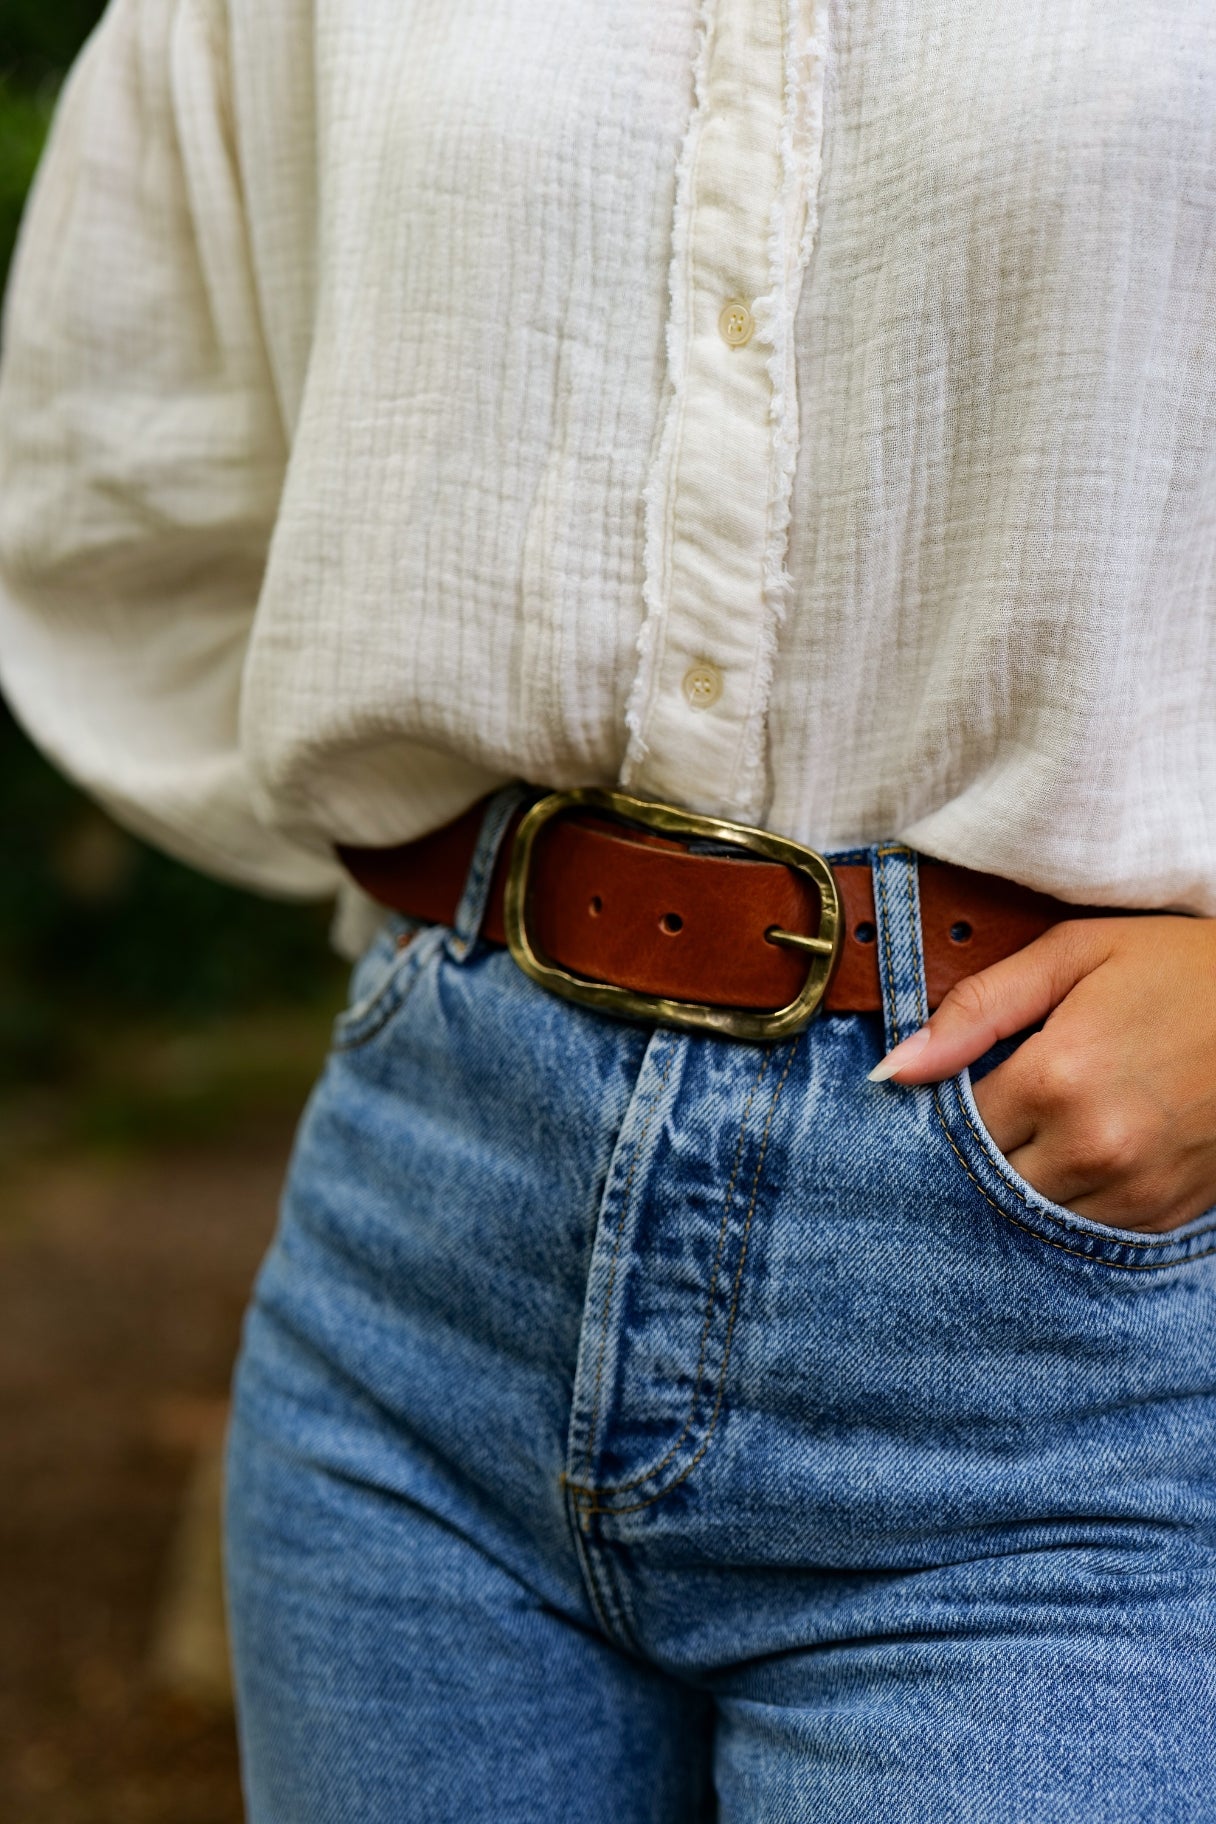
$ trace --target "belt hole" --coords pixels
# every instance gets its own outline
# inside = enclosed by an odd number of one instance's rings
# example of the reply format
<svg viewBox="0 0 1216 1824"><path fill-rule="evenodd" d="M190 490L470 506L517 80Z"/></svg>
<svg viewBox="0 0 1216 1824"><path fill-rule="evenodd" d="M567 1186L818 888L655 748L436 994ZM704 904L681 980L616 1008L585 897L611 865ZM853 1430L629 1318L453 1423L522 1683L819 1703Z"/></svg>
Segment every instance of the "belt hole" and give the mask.
<svg viewBox="0 0 1216 1824"><path fill-rule="evenodd" d="M676 935L682 930L684 921L678 913L668 912L663 915L659 921L660 929L668 935Z"/></svg>
<svg viewBox="0 0 1216 1824"><path fill-rule="evenodd" d="M595 895L591 899L588 907L589 915L593 917L597 917L602 913L603 907L603 903L602 899L599 895Z"/></svg>
<svg viewBox="0 0 1216 1824"><path fill-rule="evenodd" d="M862 921L855 926L853 935L856 941L864 945L873 944L876 938L876 928L874 924L868 921Z"/></svg>
<svg viewBox="0 0 1216 1824"><path fill-rule="evenodd" d="M963 945L969 943L973 935L973 927L967 920L958 920L950 927L949 934L950 939L954 944Z"/></svg>

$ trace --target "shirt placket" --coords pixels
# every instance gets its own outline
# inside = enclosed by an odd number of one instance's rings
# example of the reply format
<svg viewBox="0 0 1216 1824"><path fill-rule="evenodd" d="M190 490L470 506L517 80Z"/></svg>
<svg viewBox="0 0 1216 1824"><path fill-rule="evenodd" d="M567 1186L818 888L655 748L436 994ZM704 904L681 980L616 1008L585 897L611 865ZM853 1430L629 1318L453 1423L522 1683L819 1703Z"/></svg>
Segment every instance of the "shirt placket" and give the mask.
<svg viewBox="0 0 1216 1824"><path fill-rule="evenodd" d="M630 742L621 781L643 795L742 818L758 817L766 800L766 713L779 623L790 591L784 560L798 428L792 353L793 314L810 245L808 205L818 173L823 61L814 0L719 0L706 9L696 71L694 108L678 171L668 333L669 388L666 419L647 493L646 608L639 670L629 708Z"/></svg>

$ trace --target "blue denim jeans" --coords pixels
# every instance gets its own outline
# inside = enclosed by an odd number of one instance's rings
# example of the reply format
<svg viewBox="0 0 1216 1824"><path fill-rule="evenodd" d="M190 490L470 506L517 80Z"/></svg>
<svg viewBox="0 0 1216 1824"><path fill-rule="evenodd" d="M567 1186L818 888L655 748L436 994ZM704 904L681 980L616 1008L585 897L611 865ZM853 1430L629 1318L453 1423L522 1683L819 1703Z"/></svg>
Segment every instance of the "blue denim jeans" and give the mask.
<svg viewBox="0 0 1216 1824"><path fill-rule="evenodd" d="M1112 1231L1049 1203L1014 1174L983 1130L966 1075L935 1090L865 1081L883 1048L924 1017L915 856L896 845L873 849L885 1016L821 1017L796 1041L761 1047L622 1023L549 997L477 936L494 833L492 817L454 930L390 921L362 961L296 1146L278 1235L257 1282L238 1370L229 1462L228 1575L246 1788L251 1824L661 1824L717 1818L728 1824L1210 1824L1216 1816L1216 1211L1167 1236Z"/></svg>

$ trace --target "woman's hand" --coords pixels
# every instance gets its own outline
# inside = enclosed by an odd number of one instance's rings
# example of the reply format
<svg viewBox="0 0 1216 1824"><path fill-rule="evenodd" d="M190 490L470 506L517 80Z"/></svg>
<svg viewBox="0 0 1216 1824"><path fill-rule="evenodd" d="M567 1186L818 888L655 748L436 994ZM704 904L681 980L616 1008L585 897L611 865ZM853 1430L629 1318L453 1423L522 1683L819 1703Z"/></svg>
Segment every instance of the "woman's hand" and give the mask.
<svg viewBox="0 0 1216 1824"><path fill-rule="evenodd" d="M996 1145L1025 1180L1045 1196L1099 1222L1135 1230L1169 1231L1216 1203L1216 918L1157 915L1065 921L1022 950L956 985L923 1028L890 1052L873 1075L911 1085L939 1081L979 1058L992 1044L1046 1018L1046 1024L975 1086L975 1103Z"/></svg>

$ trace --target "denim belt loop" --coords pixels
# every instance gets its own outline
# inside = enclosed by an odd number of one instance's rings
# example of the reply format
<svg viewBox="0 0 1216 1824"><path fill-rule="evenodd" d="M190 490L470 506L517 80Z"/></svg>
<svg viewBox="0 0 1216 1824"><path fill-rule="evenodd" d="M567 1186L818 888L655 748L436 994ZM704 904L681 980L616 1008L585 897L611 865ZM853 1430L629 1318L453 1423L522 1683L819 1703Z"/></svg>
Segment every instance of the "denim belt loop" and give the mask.
<svg viewBox="0 0 1216 1824"><path fill-rule="evenodd" d="M895 1045L926 1022L928 1014L918 880L918 858L914 851L902 845L883 845L874 851L873 864L878 956L887 1047Z"/></svg>
<svg viewBox="0 0 1216 1824"><path fill-rule="evenodd" d="M456 913L448 947L455 960L463 961L480 934L488 903L492 881L501 845L514 815L520 805L535 794L533 788L515 782L494 794L488 801L476 846Z"/></svg>

